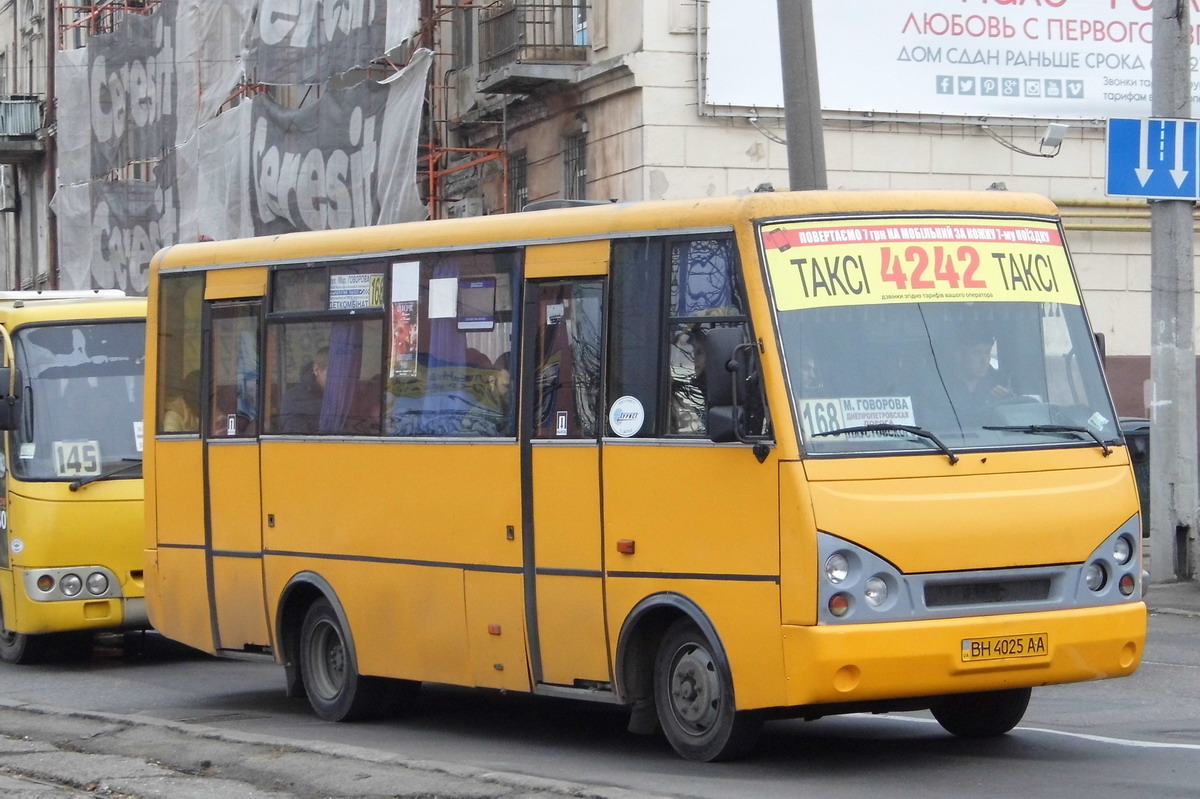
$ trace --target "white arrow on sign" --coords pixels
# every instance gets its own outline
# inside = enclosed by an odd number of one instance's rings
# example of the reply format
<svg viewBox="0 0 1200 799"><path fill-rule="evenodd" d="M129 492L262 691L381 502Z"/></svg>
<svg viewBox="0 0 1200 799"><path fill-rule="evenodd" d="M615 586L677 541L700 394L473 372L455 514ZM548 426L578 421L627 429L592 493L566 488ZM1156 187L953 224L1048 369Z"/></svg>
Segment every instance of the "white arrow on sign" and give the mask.
<svg viewBox="0 0 1200 799"><path fill-rule="evenodd" d="M1170 173L1175 182L1177 188L1182 186L1183 182L1187 179L1190 171L1183 169L1184 163L1184 126L1182 122L1176 122L1174 126L1174 169L1170 170Z"/></svg>
<svg viewBox="0 0 1200 799"><path fill-rule="evenodd" d="M1134 170L1141 184L1144 186L1153 174L1153 170L1148 168L1149 151L1150 147L1149 138L1149 118L1142 118L1140 121L1140 134L1138 142L1139 156L1139 166Z"/></svg>

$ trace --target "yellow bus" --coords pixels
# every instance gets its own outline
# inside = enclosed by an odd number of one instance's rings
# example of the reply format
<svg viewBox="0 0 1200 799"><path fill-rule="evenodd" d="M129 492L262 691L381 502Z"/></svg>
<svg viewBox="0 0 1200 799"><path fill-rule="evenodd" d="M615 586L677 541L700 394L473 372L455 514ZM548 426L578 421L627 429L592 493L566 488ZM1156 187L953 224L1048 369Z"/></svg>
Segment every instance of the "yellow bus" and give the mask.
<svg viewBox="0 0 1200 799"><path fill-rule="evenodd" d="M88 647L93 631L146 628L143 571L144 512L141 467L142 451L146 300L108 291L0 291L0 338L4 350L0 379L0 429L8 431L0 469L0 661L22 664Z"/></svg>
<svg viewBox="0 0 1200 799"><path fill-rule="evenodd" d="M624 704L633 732L661 732L686 759L729 759L751 748L765 718L928 708L948 731L962 736L998 736L1020 722L1033 686L1128 675L1139 666L1145 635L1138 498L1131 466L1053 203L1032 195L996 191L760 193L734 198L604 205L170 247L157 254L151 268L147 392L147 604L156 630L218 656L272 658L285 667L287 689L327 720L348 720L402 706L423 681ZM183 384L197 386L196 419L188 432L164 432L164 405Z"/></svg>

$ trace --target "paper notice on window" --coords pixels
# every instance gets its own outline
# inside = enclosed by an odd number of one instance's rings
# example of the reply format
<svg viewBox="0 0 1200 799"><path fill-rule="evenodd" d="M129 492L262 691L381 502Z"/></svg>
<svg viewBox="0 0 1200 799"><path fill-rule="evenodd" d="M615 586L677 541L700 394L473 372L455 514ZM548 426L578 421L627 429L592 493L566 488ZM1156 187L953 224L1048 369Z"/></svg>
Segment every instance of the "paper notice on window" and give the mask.
<svg viewBox="0 0 1200 799"><path fill-rule="evenodd" d="M457 304L458 278L434 278L429 281L429 319L457 318Z"/></svg>

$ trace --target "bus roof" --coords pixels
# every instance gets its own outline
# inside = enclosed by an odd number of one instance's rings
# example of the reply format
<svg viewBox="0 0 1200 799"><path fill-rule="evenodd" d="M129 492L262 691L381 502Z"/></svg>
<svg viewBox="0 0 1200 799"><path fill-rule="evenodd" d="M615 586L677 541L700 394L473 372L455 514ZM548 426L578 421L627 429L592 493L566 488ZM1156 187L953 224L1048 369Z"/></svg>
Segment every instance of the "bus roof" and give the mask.
<svg viewBox="0 0 1200 799"><path fill-rule="evenodd" d="M29 323L42 322L84 321L100 319L145 317L147 300L143 297L130 297L120 290L98 290L94 291L48 291L36 292L14 291L0 291L0 323L10 328Z"/></svg>
<svg viewBox="0 0 1200 799"><path fill-rule="evenodd" d="M816 216L855 213L987 213L1056 216L1059 209L1047 198L1034 194L1003 191L888 191L761 192L731 197L602 204L457 219L415 222L314 232L302 232L235 240L178 244L163 249L153 258L152 269L167 269L198 265L274 262L337 255L440 248L450 244L466 246L494 244L540 243L601 238L614 234L722 227L729 228L742 221L793 216Z"/></svg>

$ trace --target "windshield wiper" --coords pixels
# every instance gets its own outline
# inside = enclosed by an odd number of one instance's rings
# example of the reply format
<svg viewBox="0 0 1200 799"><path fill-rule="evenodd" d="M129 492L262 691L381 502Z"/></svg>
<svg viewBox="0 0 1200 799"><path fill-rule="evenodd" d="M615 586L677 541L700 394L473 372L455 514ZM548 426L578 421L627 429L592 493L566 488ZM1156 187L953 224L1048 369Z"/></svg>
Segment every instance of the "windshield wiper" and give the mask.
<svg viewBox="0 0 1200 799"><path fill-rule="evenodd" d="M122 458L125 464L109 471L85 477L78 478L69 484L69 488L72 492L77 491L82 487L94 482L110 479L118 475L141 467L142 463L142 459L138 458Z"/></svg>
<svg viewBox="0 0 1200 799"><path fill-rule="evenodd" d="M959 458L944 442L933 433L925 429L913 426L889 423L877 423L867 425L838 428L833 430L812 434L816 437L855 433L902 431L929 440L943 453L948 457L951 465L956 464Z"/></svg>
<svg viewBox="0 0 1200 799"><path fill-rule="evenodd" d="M1081 426L1044 424L1036 424L1032 425L985 425L981 427L986 430L992 430L1009 431L1036 434L1055 434L1072 433L1082 435L1093 439L1102 449L1103 455L1107 457L1112 451L1108 444L1093 430L1089 427Z"/></svg>

